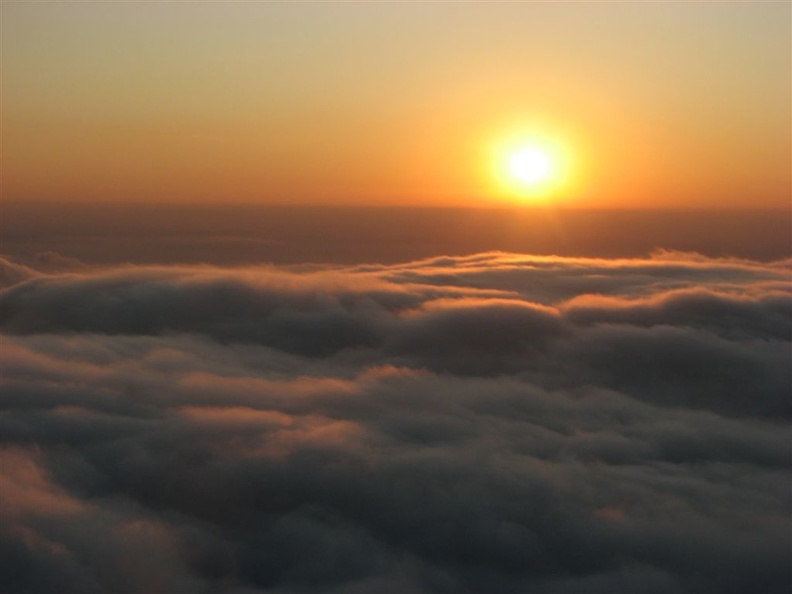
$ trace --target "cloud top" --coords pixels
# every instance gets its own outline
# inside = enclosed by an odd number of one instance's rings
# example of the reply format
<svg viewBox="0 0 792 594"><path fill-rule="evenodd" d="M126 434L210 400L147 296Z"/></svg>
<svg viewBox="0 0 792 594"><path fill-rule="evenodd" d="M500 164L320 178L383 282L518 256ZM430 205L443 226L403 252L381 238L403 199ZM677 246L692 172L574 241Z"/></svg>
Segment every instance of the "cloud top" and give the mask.
<svg viewBox="0 0 792 594"><path fill-rule="evenodd" d="M311 268L122 267L52 269L53 256L36 270L4 259L0 307L3 365L1 545L7 560L0 581L9 592L65 592L516 592L785 592L790 582L790 504L792 291L789 262L761 263L668 252L623 261L496 253L441 257L401 264Z"/></svg>

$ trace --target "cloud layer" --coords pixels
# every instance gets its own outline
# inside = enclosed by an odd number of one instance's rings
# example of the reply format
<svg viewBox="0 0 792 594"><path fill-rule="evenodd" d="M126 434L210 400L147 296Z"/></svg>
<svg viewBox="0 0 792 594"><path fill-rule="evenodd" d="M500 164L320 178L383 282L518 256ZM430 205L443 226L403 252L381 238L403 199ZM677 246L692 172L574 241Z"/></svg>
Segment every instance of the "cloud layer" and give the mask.
<svg viewBox="0 0 792 594"><path fill-rule="evenodd" d="M39 270L3 260L0 300L4 393L0 418L2 507L0 585L12 592L119 593L347 593L786 592L792 580L791 553L792 286L790 262L763 263L661 251L646 259L608 260L487 253L390 265L285 268L145 267L85 268L72 263L61 273L53 256Z"/></svg>

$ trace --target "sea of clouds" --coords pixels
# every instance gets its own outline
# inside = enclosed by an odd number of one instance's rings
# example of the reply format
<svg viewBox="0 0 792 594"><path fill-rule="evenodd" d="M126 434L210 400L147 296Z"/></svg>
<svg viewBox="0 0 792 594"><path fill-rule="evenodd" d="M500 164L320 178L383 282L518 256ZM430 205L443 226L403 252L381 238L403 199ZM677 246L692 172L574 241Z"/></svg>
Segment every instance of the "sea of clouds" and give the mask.
<svg viewBox="0 0 792 594"><path fill-rule="evenodd" d="M35 268L2 260L2 404L0 412L0 590L21 594L412 593L787 593L792 582L792 260L766 263L666 251L635 259L564 258L494 252L389 265L273 267L119 266L96 269L50 255Z"/></svg>

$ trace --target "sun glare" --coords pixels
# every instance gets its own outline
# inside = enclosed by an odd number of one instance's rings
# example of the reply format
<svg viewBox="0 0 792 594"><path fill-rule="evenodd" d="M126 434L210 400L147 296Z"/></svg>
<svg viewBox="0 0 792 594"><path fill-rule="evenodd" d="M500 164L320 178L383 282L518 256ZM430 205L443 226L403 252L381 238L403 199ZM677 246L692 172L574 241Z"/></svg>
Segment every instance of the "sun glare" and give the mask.
<svg viewBox="0 0 792 594"><path fill-rule="evenodd" d="M508 201L527 202L549 202L561 199L570 181L569 159L566 144L551 134L529 132L513 134L494 144L492 156L493 173L497 184L497 194Z"/></svg>
<svg viewBox="0 0 792 594"><path fill-rule="evenodd" d="M539 149L530 147L520 150L512 155L509 161L509 169L513 177L518 181L530 186L534 186L548 179L552 172L552 162L549 156Z"/></svg>

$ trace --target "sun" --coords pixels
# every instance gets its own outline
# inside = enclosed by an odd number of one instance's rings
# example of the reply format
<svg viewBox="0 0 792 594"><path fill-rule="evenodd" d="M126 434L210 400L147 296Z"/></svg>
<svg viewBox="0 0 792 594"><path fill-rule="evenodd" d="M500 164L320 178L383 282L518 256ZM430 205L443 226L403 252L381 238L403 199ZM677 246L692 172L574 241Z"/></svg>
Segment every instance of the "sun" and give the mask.
<svg viewBox="0 0 792 594"><path fill-rule="evenodd" d="M538 134L515 133L505 136L493 144L490 161L494 180L494 195L511 202L555 203L565 198L571 180L570 155L567 144L560 136L551 134Z"/></svg>
<svg viewBox="0 0 792 594"><path fill-rule="evenodd" d="M511 175L517 182L524 184L528 187L533 187L538 186L547 181L551 176L553 172L553 163L551 157L547 153L536 147L526 147L518 150L509 157L508 164L508 168Z"/></svg>

